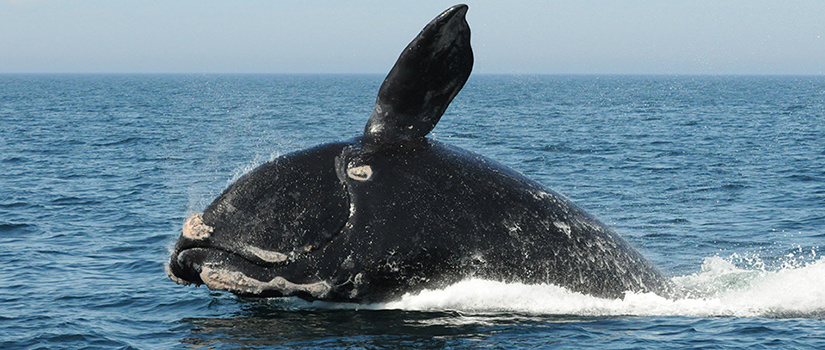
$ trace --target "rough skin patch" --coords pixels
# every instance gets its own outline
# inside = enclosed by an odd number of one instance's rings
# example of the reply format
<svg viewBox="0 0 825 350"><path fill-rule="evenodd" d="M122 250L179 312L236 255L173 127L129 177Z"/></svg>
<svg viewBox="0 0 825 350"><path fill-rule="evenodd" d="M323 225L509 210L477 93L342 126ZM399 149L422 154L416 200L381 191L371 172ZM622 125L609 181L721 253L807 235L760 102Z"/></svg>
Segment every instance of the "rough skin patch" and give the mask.
<svg viewBox="0 0 825 350"><path fill-rule="evenodd" d="M182 236L190 239L197 240L203 240L208 238L213 231L213 228L203 223L202 213L195 213L188 218L185 222L182 229Z"/></svg>
<svg viewBox="0 0 825 350"><path fill-rule="evenodd" d="M286 296L294 295L300 292L304 292L315 298L320 299L326 297L331 290L331 286L325 281L307 284L296 284L289 281L282 277L276 277L268 282L260 281L247 276L240 272L215 269L205 266L199 274L204 283L212 290L222 290L240 294L262 294L263 291L277 291Z"/></svg>
<svg viewBox="0 0 825 350"><path fill-rule="evenodd" d="M255 247L245 247L246 251L251 254L266 262L273 263L280 263L285 261L288 259L288 255L280 252L266 250Z"/></svg>

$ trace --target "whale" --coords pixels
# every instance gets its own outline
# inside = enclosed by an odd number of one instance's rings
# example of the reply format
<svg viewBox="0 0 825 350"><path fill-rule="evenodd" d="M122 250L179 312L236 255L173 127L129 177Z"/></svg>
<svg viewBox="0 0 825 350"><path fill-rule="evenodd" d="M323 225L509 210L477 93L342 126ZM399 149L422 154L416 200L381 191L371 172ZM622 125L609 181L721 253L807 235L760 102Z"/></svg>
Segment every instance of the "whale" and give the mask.
<svg viewBox="0 0 825 350"><path fill-rule="evenodd" d="M186 219L165 270L170 278L180 284L206 285L209 289L234 293L241 297L296 297L311 301L370 303L396 300L406 294L445 287L471 277L514 283L558 285L574 292L605 298L623 298L627 292L673 295L672 282L618 234L564 196L489 158L427 137L471 75L473 60L466 5L456 5L439 14L408 44L380 86L374 107L362 132L352 138L286 154L253 169L228 186L203 212L194 213Z"/></svg>

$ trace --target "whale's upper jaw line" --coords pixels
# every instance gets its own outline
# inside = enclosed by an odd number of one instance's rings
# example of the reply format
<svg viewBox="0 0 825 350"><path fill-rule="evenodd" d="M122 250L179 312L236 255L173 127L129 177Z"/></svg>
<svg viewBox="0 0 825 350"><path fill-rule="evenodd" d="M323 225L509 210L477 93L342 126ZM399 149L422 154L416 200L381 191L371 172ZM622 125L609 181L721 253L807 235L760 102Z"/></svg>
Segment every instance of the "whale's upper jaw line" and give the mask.
<svg viewBox="0 0 825 350"><path fill-rule="evenodd" d="M196 248L213 249L236 255L251 263L263 266L273 266L280 265L319 248L319 245L313 246L305 246L297 247L288 252L282 252L265 249L249 245L244 246L240 249L232 249L213 244L209 240L210 236L214 231L214 227L208 225L203 222L203 213L195 213L189 216L183 225L181 232L181 239L175 249L175 253L179 254L189 249ZM344 223L339 231L343 230Z"/></svg>

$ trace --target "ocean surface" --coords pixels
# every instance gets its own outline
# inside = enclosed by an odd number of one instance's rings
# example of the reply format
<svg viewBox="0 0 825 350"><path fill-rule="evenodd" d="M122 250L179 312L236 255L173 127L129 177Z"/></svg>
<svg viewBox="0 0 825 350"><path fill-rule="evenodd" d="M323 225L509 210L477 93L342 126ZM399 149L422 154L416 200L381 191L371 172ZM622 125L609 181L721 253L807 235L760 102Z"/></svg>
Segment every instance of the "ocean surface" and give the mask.
<svg viewBox="0 0 825 350"><path fill-rule="evenodd" d="M597 76L472 76L430 137L491 157L564 194L620 233L686 292L686 296L673 301L648 294L629 294L618 300L599 299L551 285L524 285L472 279L384 304L361 305L308 302L295 299L246 300L227 293L174 284L163 270L186 215L203 210L228 184L248 170L279 155L321 143L350 138L361 134L383 75L0 75L0 349L87 349L454 348L656 349L661 348L825 348L825 77Z"/></svg>

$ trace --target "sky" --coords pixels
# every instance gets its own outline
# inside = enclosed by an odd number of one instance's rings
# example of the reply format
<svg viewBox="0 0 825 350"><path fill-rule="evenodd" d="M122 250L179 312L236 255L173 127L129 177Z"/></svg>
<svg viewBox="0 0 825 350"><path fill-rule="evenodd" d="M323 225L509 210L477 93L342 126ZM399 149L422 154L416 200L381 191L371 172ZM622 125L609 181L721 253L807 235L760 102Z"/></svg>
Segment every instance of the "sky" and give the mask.
<svg viewBox="0 0 825 350"><path fill-rule="evenodd" d="M431 19L457 1L362 1L326 0L276 1L147 0L0 0L0 73L387 73L404 47ZM695 0L639 1L575 1L555 0L497 1L466 1L475 57L474 74L786 74L825 75L825 0L774 1Z"/></svg>

